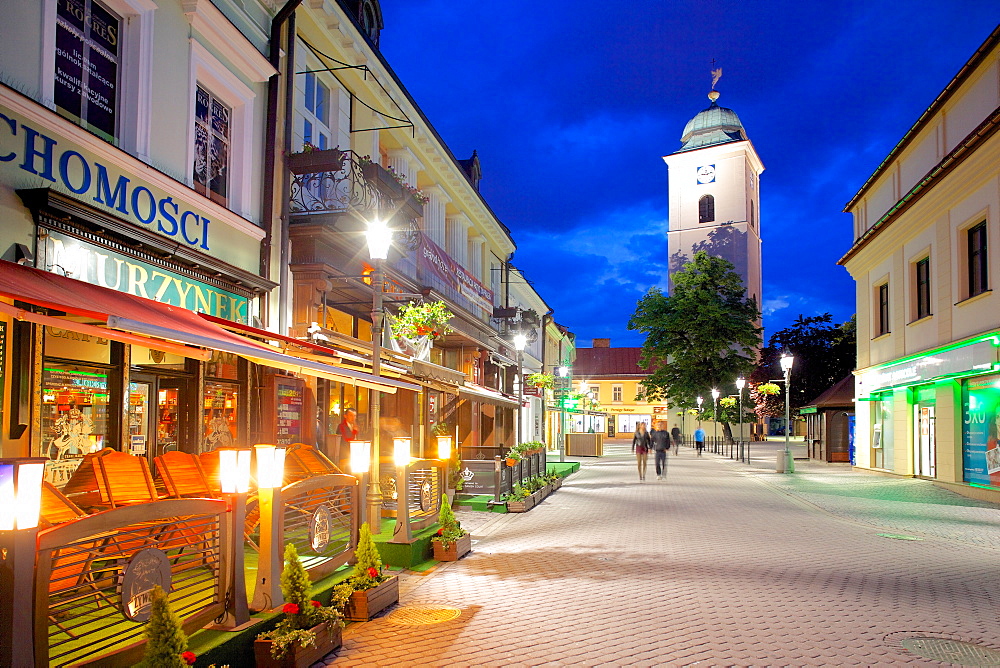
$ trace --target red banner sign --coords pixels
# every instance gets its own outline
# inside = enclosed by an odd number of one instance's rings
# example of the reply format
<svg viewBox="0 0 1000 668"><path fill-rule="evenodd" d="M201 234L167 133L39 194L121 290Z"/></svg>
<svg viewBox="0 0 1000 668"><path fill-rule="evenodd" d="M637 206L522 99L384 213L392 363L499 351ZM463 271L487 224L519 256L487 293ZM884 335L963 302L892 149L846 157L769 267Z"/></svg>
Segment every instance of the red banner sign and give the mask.
<svg viewBox="0 0 1000 668"><path fill-rule="evenodd" d="M464 268L457 263L442 249L424 234L420 232L417 253L418 267L423 271L434 274L446 284L457 290L461 294L484 309L493 310L493 292L488 289Z"/></svg>

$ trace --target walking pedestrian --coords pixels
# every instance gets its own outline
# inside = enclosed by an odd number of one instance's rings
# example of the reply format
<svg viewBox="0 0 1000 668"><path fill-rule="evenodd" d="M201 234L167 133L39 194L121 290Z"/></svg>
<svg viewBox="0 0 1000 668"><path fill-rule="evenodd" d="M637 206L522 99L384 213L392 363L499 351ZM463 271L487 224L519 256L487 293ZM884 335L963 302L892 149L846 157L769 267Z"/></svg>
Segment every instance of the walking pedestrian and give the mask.
<svg viewBox="0 0 1000 668"><path fill-rule="evenodd" d="M647 431L645 422L639 422L636 427L633 439L632 450L636 454L639 477L640 481L644 481L645 477L647 463L648 453L650 446L650 433Z"/></svg>
<svg viewBox="0 0 1000 668"><path fill-rule="evenodd" d="M657 425L659 428L653 430L650 435L652 446L654 450L654 457L657 480L661 480L667 473L667 452L671 447L671 439L670 434L666 429L666 424L660 421Z"/></svg>
<svg viewBox="0 0 1000 668"><path fill-rule="evenodd" d="M674 449L674 455L679 454L680 448L682 444L683 440L683 435L679 427L676 424L671 430L671 436L673 441Z"/></svg>
<svg viewBox="0 0 1000 668"><path fill-rule="evenodd" d="M701 456L705 446L705 432L699 424L699 428L695 431L694 436L697 454L699 457Z"/></svg>

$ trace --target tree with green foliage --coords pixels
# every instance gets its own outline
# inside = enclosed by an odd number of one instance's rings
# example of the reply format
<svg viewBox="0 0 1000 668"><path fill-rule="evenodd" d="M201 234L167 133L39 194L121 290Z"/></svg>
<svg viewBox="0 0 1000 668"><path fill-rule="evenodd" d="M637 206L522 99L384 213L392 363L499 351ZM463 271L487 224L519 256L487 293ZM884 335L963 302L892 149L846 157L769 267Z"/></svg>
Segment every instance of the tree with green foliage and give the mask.
<svg viewBox="0 0 1000 668"><path fill-rule="evenodd" d="M830 312L819 315L807 317L801 314L790 327L780 330L771 336L767 346L761 352L760 362L750 379L752 383L761 383L783 377L779 359L785 351L794 356L791 381L790 406L794 409L807 405L825 391L850 374L856 365L856 323L855 316L840 325L834 324ZM773 411L777 404L781 404L779 414L783 414L783 395L763 398L764 405L758 407L758 413L763 417L777 414Z"/></svg>
<svg viewBox="0 0 1000 668"><path fill-rule="evenodd" d="M638 398L657 403L666 402L675 407L694 407L698 395L706 398L703 416L707 419L712 415L711 388L726 392L738 376L747 375L754 369L758 349L761 344L760 312L755 299L746 295L742 280L730 262L699 251L673 278L673 292L667 296L654 287L639 301L627 327L646 334L639 363L650 372L641 385Z"/></svg>
<svg viewBox="0 0 1000 668"><path fill-rule="evenodd" d="M180 620L171 608L166 594L160 586L155 585L152 592L150 616L146 624L145 633L147 639L142 664L143 668L186 668L194 655L187 651L188 639L181 626Z"/></svg>
<svg viewBox="0 0 1000 668"><path fill-rule="evenodd" d="M451 507L447 494L442 494L438 523L440 527L436 535L435 539L439 541L441 547L447 549L466 533L461 527Z"/></svg>
<svg viewBox="0 0 1000 668"><path fill-rule="evenodd" d="M376 586L387 579L382 573L382 563L367 521L360 526L358 545L355 551L355 564L353 573L349 580L354 590L365 590Z"/></svg>

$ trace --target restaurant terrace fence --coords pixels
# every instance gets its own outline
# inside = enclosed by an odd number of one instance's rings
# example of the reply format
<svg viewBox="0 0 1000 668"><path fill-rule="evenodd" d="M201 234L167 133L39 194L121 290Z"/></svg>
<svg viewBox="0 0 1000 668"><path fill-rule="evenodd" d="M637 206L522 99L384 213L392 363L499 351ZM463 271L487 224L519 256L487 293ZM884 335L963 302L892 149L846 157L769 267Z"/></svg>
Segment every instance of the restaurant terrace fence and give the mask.
<svg viewBox="0 0 1000 668"><path fill-rule="evenodd" d="M436 522L439 514L442 495L445 489L445 478L448 462L443 460L429 459L413 460L401 470L406 479L400 481L400 470L388 462L383 462L381 466L383 501L383 516L395 517L398 525L404 521L408 522L410 531L419 531ZM400 516L400 506L406 506L405 521ZM401 494L406 496L401 500Z"/></svg>
<svg viewBox="0 0 1000 668"><path fill-rule="evenodd" d="M228 552L227 503L210 499L172 499L104 511L45 529L38 533L34 588L34 648L36 665L61 666L80 663L106 666L131 665L141 658L144 623L149 615L151 589L157 584L169 593L172 606L188 633L224 615ZM122 651L111 659L106 655Z"/></svg>
<svg viewBox="0 0 1000 668"><path fill-rule="evenodd" d="M310 576L314 580L331 572L352 559L357 543L359 524L357 511L360 507L360 490L357 478L343 474L315 475L284 486L281 496L283 511L284 541L293 543Z"/></svg>

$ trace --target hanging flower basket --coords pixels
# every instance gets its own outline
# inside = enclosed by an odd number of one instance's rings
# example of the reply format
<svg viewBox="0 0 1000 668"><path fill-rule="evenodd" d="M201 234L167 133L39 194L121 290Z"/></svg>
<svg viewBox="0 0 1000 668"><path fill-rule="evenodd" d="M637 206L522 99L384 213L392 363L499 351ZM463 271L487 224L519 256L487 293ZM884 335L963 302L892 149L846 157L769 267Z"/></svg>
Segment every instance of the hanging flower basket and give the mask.
<svg viewBox="0 0 1000 668"><path fill-rule="evenodd" d="M551 374L537 373L533 373L526 376L526 383L527 385L539 388L552 389L554 386L554 378Z"/></svg>
<svg viewBox="0 0 1000 668"><path fill-rule="evenodd" d="M726 397L719 400L720 405L725 408L731 408L737 406L737 399L734 397Z"/></svg>
<svg viewBox="0 0 1000 668"><path fill-rule="evenodd" d="M395 338L416 339L423 337L434 339L454 331L447 323L455 316L447 308L443 301L418 303L411 302L402 308L397 316L392 316L392 331Z"/></svg>
<svg viewBox="0 0 1000 668"><path fill-rule="evenodd" d="M773 383L765 383L758 385L756 389L758 393L765 395L776 395L780 393L780 388L777 384Z"/></svg>

